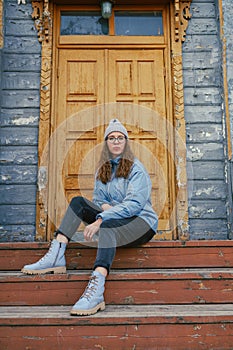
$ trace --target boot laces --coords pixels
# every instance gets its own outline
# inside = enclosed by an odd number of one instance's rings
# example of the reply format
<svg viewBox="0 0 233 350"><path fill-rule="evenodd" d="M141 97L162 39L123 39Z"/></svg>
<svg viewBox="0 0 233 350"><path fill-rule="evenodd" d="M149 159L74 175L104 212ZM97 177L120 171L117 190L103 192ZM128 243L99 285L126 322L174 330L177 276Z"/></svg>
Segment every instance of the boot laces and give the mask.
<svg viewBox="0 0 233 350"><path fill-rule="evenodd" d="M49 251L38 261L42 262L50 256L52 251L53 245L53 241L50 246Z"/></svg>
<svg viewBox="0 0 233 350"><path fill-rule="evenodd" d="M85 299L90 300L91 297L95 294L98 284L98 277L96 276L91 276L88 284L84 292L81 297L82 298L87 298Z"/></svg>

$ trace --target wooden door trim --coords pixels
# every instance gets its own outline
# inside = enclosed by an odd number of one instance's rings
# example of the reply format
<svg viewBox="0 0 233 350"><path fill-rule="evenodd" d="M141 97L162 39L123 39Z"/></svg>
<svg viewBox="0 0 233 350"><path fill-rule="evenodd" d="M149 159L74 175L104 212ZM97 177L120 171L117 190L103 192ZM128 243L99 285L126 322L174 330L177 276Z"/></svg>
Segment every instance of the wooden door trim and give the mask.
<svg viewBox="0 0 233 350"><path fill-rule="evenodd" d="M51 102L52 84L54 78L52 60L56 52L55 47L55 40L53 40L53 32L52 30L56 5L48 0L31 1L33 10L32 17L35 21L35 26L38 31L38 40L42 43L41 58L41 78L39 135L38 146L38 184L37 199L36 240L43 241L49 239L46 235L49 222L48 214L49 166L49 147L48 143L52 132L51 123L52 107ZM189 236L188 221L188 205L187 186L186 163L186 150L184 146L186 143L186 134L184 112L183 79L182 76L182 44L185 40L186 30L191 16L189 11L192 0L171 0L170 5L171 41L171 48L172 88L175 135L176 169L178 169L176 176L176 186L177 190L176 207L176 217L178 232L178 238L182 240L187 240Z"/></svg>

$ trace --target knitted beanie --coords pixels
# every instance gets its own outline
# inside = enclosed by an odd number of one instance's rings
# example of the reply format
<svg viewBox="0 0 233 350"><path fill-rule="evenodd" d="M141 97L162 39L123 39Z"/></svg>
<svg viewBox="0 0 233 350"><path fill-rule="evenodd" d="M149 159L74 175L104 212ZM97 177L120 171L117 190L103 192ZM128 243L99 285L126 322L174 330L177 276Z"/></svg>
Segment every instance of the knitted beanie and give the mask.
<svg viewBox="0 0 233 350"><path fill-rule="evenodd" d="M119 132L125 135L126 138L128 138L128 133L126 129L120 122L118 119L112 119L109 124L105 131L104 136L104 140L106 140L108 135L113 132Z"/></svg>

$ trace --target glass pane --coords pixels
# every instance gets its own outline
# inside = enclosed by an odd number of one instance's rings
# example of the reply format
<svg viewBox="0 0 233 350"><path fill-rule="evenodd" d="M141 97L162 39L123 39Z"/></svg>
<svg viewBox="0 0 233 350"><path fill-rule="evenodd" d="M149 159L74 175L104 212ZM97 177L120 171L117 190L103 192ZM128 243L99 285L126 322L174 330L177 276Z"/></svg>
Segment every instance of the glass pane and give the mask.
<svg viewBox="0 0 233 350"><path fill-rule="evenodd" d="M60 34L63 35L108 35L109 29L108 20L101 17L101 12L95 11L86 11L78 12L80 11L69 12L61 12L61 25Z"/></svg>
<svg viewBox="0 0 233 350"><path fill-rule="evenodd" d="M135 11L115 11L115 34L118 35L130 36L131 35L140 36L138 35L145 36L158 36L163 35L163 25L162 12L158 11L145 12Z"/></svg>

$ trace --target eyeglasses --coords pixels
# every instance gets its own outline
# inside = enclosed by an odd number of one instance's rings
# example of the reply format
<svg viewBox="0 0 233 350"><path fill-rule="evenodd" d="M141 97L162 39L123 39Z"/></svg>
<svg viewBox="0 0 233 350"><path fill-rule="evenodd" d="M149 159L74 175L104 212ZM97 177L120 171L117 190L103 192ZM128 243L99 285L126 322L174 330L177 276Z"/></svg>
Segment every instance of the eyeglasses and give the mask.
<svg viewBox="0 0 233 350"><path fill-rule="evenodd" d="M106 139L112 144L116 142L117 141L118 143L122 143L124 142L126 138L124 136L120 136L116 137L111 136Z"/></svg>

